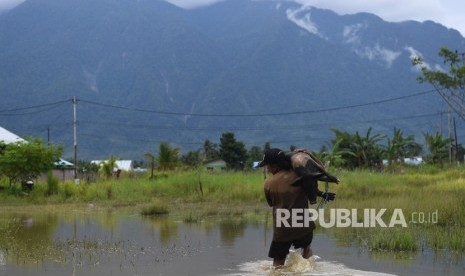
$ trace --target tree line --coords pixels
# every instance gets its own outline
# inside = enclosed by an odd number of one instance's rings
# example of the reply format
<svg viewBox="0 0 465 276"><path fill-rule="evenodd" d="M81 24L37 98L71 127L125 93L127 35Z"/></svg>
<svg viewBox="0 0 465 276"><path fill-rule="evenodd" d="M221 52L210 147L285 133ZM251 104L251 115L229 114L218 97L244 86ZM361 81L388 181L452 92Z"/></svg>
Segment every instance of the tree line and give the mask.
<svg viewBox="0 0 465 276"><path fill-rule="evenodd" d="M414 135L406 135L400 130L395 128L391 137L374 133L370 127L364 134L358 132L352 133L336 129L332 129L334 136L328 146L323 146L317 151L309 149L327 166L350 169L364 168L369 169L380 169L383 165L383 159L388 166L399 165L403 164L406 158L422 156L425 163L441 166L448 162L455 161L463 161L465 150L461 144L454 146L452 139L444 137L438 132L432 134L424 133L424 146L416 141ZM174 170L183 167L198 168L211 161L221 159L226 162L228 170L242 170L251 169L254 161L260 161L265 151L271 148L271 142L266 142L263 147L255 146L247 149L243 141L237 141L233 132L226 132L221 135L219 145L207 139L200 149L182 154L180 149L172 146L167 142L160 143L157 155L150 153L145 154L145 166L153 178L155 170L160 171ZM63 152L62 146L46 145L38 138L29 138L27 142L20 142L9 144L0 143L0 178L6 178L10 186L15 183L36 178L41 174L52 169ZM82 161L78 165L79 170L99 170L103 177L110 177L117 158L112 156L102 167L90 166ZM298 147L290 145L288 149L282 149L292 151Z"/></svg>
<svg viewBox="0 0 465 276"><path fill-rule="evenodd" d="M328 166L350 169L364 168L369 169L380 169L384 165L391 166L404 164L406 158L422 157L423 163L441 166L450 161L463 161L464 149L461 145L454 146L452 139L444 137L438 132L431 134L423 133L424 145L417 142L414 135L405 135L400 129L394 128L392 136L388 137L380 134L374 134L371 127L363 134L357 131L353 133L336 129L332 129L334 137L328 146L323 146L319 150L309 149ZM242 170L252 168L253 161L260 161L265 151L272 147L270 142L265 143L263 147L253 146L247 150L243 142L237 140L233 132L226 132L221 135L219 145L207 139L201 149L182 154L179 148L175 148L166 142L160 143L159 152L157 158L152 154L146 154L149 168L163 170L170 170L182 165L192 167L196 167L215 160L220 159L225 161L229 170ZM298 148L294 145L290 145L288 149L282 149L291 151Z"/></svg>
<svg viewBox="0 0 465 276"><path fill-rule="evenodd" d="M237 140L234 133L230 132L226 132L221 135L219 145L207 139L204 142L202 148L182 154L180 149L173 147L167 142L161 142L159 146L158 156L155 156L151 153L146 153L147 168L151 168L152 173L155 167L162 171L173 169L181 165L192 167L202 166L206 163L220 159L225 161L228 170L242 170L252 167L253 162L262 159L264 150L271 148L269 143L265 143L264 147L254 146L247 150L244 142Z"/></svg>
<svg viewBox="0 0 465 276"><path fill-rule="evenodd" d="M6 144L0 141L0 180L6 178L11 189L13 184L24 181L35 179L43 173L53 169L54 165L60 158L63 152L63 147L58 145L45 145L41 139L37 138L26 137L26 142L19 142L8 144Z"/></svg>
<svg viewBox="0 0 465 276"><path fill-rule="evenodd" d="M421 157L426 164L441 165L452 160L463 161L463 157L464 149L461 145L453 146L452 139L444 137L438 132L433 134L423 133L423 137L425 141L424 146L416 141L414 135L405 135L400 129L394 128L392 136L388 138L384 135L372 133L372 128L369 128L363 136L358 131L352 134L348 132L335 129L332 129L336 137L331 141L331 148L328 150L325 148L319 152L319 156L326 165L351 169L362 168L381 168L384 161L388 166L404 164L406 158Z"/></svg>

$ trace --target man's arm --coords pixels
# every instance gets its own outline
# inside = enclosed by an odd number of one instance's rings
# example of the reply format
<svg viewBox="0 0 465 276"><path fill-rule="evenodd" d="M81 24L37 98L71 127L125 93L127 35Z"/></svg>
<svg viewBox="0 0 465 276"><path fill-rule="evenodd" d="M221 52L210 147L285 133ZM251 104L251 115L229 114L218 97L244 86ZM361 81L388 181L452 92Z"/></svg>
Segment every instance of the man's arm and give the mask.
<svg viewBox="0 0 465 276"><path fill-rule="evenodd" d="M315 204L317 201L317 196L319 195L318 184L317 179L311 176L305 175L307 176L302 176L297 178L291 185L294 186L300 186L303 191L306 195L311 204Z"/></svg>
<svg viewBox="0 0 465 276"><path fill-rule="evenodd" d="M265 197L269 206L271 207L273 206L271 198L270 190L268 189L266 183L264 189Z"/></svg>
<svg viewBox="0 0 465 276"><path fill-rule="evenodd" d="M334 200L336 195L335 193L327 192L327 193L322 191L318 189L318 181L316 178L309 176L305 176L301 177L298 177L295 182L290 185L295 186L300 186L303 190L311 204L315 204L317 201L317 196L324 198L329 201L330 201Z"/></svg>

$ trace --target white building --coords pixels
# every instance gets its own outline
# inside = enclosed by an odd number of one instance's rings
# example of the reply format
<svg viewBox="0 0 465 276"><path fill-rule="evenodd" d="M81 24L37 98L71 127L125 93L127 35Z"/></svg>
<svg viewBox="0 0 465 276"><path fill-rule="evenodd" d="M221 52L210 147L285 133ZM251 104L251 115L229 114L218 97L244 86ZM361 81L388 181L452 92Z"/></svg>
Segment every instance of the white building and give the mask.
<svg viewBox="0 0 465 276"><path fill-rule="evenodd" d="M128 172L129 171L134 171L133 160L118 160L114 163L116 163L116 166L115 171L119 169L119 170ZM100 166L101 163L105 163L109 161L107 160L95 160L91 161L91 164L95 164L99 166Z"/></svg>
<svg viewBox="0 0 465 276"><path fill-rule="evenodd" d="M0 142L7 144L18 142L25 142L25 140L13 133L1 127L0 128Z"/></svg>

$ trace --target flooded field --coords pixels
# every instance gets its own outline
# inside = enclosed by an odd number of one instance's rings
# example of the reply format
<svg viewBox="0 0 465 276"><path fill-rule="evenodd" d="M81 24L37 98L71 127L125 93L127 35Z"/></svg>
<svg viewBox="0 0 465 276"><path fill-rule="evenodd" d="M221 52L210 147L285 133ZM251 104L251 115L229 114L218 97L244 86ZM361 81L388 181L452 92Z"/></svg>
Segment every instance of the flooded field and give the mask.
<svg viewBox="0 0 465 276"><path fill-rule="evenodd" d="M64 215L52 214L33 215L23 214L0 214L0 275L197 275L296 275L379 275L465 275L464 257L452 256L444 252L434 252L423 250L406 255L389 253L371 252L352 246L344 246L328 232L317 231L314 238L313 247L314 256L309 260L302 259L298 253L291 253L285 269L275 272L267 255L271 237L271 229L264 221L256 220L252 221L242 218L212 218L193 223L188 223L175 217L166 216L151 218L141 217L137 212L75 212Z"/></svg>

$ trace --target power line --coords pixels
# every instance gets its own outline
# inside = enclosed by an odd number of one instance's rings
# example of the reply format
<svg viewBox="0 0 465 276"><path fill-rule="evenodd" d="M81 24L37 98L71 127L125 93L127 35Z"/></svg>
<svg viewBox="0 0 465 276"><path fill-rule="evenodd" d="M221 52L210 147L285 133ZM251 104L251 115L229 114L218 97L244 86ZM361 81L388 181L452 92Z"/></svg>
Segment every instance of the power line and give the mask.
<svg viewBox="0 0 465 276"><path fill-rule="evenodd" d="M210 114L188 113L167 112L163 111L139 109L140 108L132 108L101 103L83 100L78 100L82 102L99 106L142 112L156 113L160 114L171 115L214 117L253 117L276 116L281 116L320 112L331 111L354 108L400 100L421 96L436 92L436 90L416 93L411 95L407 95L399 97L391 98L365 103L315 110L299 111L280 113L248 114ZM289 129L287 130L298 129L307 130L313 127L323 126L327 126L332 124L341 123L347 124L349 122L343 121L338 122L323 122L307 125L277 126L273 127L269 126L261 127L234 127L188 128L162 127L157 127L146 125L137 125L138 127L172 130L207 131L213 130L214 131L226 130L231 131L243 130L245 131L277 129ZM0 110L0 116L15 116L33 114L48 111L69 102L71 100L65 100L46 104L4 110ZM439 112L434 113L392 118L375 119L360 121L350 121L351 124L387 121L407 120L416 118L436 116L442 113ZM185 145L198 145L203 143L197 142L179 143L173 142L173 143ZM102 136L87 134L80 135L102 138L108 138L108 136ZM131 140L138 140L148 142L157 142L144 139L137 139L131 138ZM26 110L33 110L26 112L9 114L12 112L24 111ZM275 141L272 143L284 143L292 141ZM136 126L136 125L124 124L127 126ZM300 140L293 139L292 142L296 142ZM99 124L95 122L90 122L90 124ZM311 139L315 140L316 136ZM121 122L117 125L121 126Z"/></svg>
<svg viewBox="0 0 465 276"><path fill-rule="evenodd" d="M52 106L48 108L34 111L19 113L5 113L1 114L0 112L0 116L18 116L29 115L41 113L49 111L57 108L61 106L59 103L58 105Z"/></svg>
<svg viewBox="0 0 465 276"><path fill-rule="evenodd" d="M140 112L160 114L166 115L187 116L212 117L254 117L277 116L281 116L305 114L321 112L335 111L339 110L348 109L390 102L415 97L421 96L436 92L435 89L408 95L365 103L344 106L321 109L299 111L275 113L247 114L213 114L193 113L175 112L144 109L127 107L85 100L77 100L86 103L103 107L113 108ZM62 104L72 102L72 99L68 99L60 101L32 106L1 110L0 111L0 116L11 116L28 115L48 111ZM42 108L44 107L51 107L50 109L21 113L11 113L1 114L7 112L13 112L32 109Z"/></svg>
<svg viewBox="0 0 465 276"><path fill-rule="evenodd" d="M278 130L283 130L306 129L331 125L340 124L347 124L347 121L326 122L322 122L313 124L305 125L268 126L264 127L229 127L225 126L217 127L182 127L160 126L156 126L144 124L117 123L111 122L103 122L85 121L81 121L80 124L89 124L110 126L142 128L152 129L159 130L168 130L191 131L219 131L223 130L238 131L254 131L271 130L269 129ZM432 113L417 115L399 117L395 117L379 119L356 121L350 121L351 124L364 123L370 123L388 121L397 121L431 117L437 116L444 112L435 112L437 113Z"/></svg>
<svg viewBox="0 0 465 276"><path fill-rule="evenodd" d="M409 98L421 96L435 92L437 90L431 90L427 91L409 95L403 96L365 103L352 105L329 108L312 110L290 112L274 113L250 114L213 114L193 113L175 112L134 108L127 107L109 104L101 103L85 100L79 100L82 102L94 105L105 107L120 109L131 111L150 113L160 114L164 115L187 116L210 117L254 117L277 116L283 116L305 114L321 112L335 111L339 110L348 109L378 104L385 103L393 101L401 100Z"/></svg>
<svg viewBox="0 0 465 276"><path fill-rule="evenodd" d="M24 107L10 109L0 110L0 113L9 112L13 112L31 109L34 109L46 107L58 105L60 105L64 103L67 103L71 100L67 99L69 100L66 100L50 103L43 104L39 105ZM22 115L24 114L17 113L11 114L13 115ZM0 114L1 115L10 115L8 114ZM27 114L33 114L31 113L24 113Z"/></svg>

